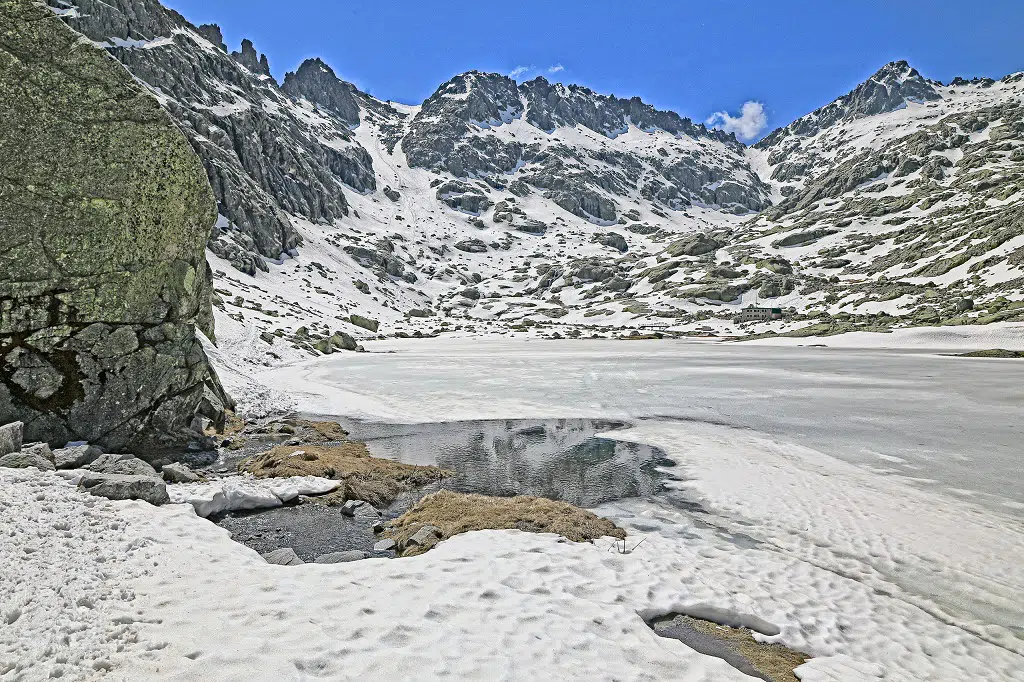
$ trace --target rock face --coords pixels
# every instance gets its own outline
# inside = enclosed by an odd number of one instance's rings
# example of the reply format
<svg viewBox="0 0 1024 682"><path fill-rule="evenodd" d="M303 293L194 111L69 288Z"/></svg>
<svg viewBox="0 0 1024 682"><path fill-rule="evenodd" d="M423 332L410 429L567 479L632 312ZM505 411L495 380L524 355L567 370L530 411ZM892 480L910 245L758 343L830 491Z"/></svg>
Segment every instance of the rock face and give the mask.
<svg viewBox="0 0 1024 682"><path fill-rule="evenodd" d="M741 213L760 210L769 205L767 188L745 163L742 144L731 135L704 127L669 111L660 111L636 98L626 100L573 85L567 86L538 78L520 85L504 75L472 71L452 78L427 99L411 123L402 144L410 165L449 173L461 178L511 174L527 164L535 164L519 181L520 192L532 185L564 210L601 225L616 220L616 199L637 191L646 198L676 211L698 201ZM542 138L561 128L582 128L612 141L632 125L646 131L661 130L688 141L656 155L576 147ZM511 123L524 117L531 128L523 140L507 141L478 131ZM458 192L440 189L437 197L458 210L477 213L479 205L467 205L465 188ZM605 164L604 169L587 168L593 160Z"/></svg>
<svg viewBox="0 0 1024 682"><path fill-rule="evenodd" d="M215 203L200 161L157 101L142 89L122 67L66 27L49 8L24 0L1 0L0 5L0 121L0 239L6 247L0 252L0 422L23 420L26 439L60 445L72 441L89 441L110 450L158 452L181 447L202 436L190 428L204 394L221 410L228 402L195 334L196 325L211 337L210 274L202 249L216 216Z"/></svg>
<svg viewBox="0 0 1024 682"><path fill-rule="evenodd" d="M370 157L364 149L352 142L348 121L314 113L311 107L298 106L281 91L271 76L265 55L260 57L251 41L243 41L240 52L225 53L221 32L216 26L193 27L179 14L162 6L157 0L74 0L75 12L66 12L69 3L59 0L47 0L71 27L103 46L135 76L155 91L201 157L224 219L216 230L207 233L210 249L246 273L267 269L264 258L279 259L302 243L287 215L328 222L348 215L349 207L344 192L345 185L362 192L376 188ZM288 87L304 91L301 73Z"/></svg>

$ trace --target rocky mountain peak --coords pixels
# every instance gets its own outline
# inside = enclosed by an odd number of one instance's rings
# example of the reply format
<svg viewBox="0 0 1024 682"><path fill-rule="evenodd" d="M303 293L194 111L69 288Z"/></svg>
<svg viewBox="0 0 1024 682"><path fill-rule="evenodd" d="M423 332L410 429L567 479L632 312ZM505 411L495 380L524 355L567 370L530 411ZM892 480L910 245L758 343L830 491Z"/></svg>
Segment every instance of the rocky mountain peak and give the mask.
<svg viewBox="0 0 1024 682"><path fill-rule="evenodd" d="M630 124L647 131L659 129L675 135L708 136L739 146L734 136L720 131L708 131L703 124L696 124L672 111L659 110L635 97L626 100L610 95L599 94L583 86L551 83L541 76L520 85L520 90L528 105L527 121L539 128L548 131L560 126L571 127L581 125L612 139L625 131Z"/></svg>
<svg viewBox="0 0 1024 682"><path fill-rule="evenodd" d="M456 76L440 86L437 90L422 106L427 115L444 113L455 116L461 120L488 123L508 120L510 116L518 116L523 110L516 81L502 74L471 71Z"/></svg>
<svg viewBox="0 0 1024 682"><path fill-rule="evenodd" d="M231 53L232 58L247 69L255 74L271 77L270 68L268 60L265 54L258 54L254 47L253 42L248 39L243 39L241 45L241 50L236 52Z"/></svg>
<svg viewBox="0 0 1024 682"><path fill-rule="evenodd" d="M227 52L227 47L224 41L222 30L218 24L203 24L196 27L196 32L215 46L220 48L222 51Z"/></svg>
<svg viewBox="0 0 1024 682"><path fill-rule="evenodd" d="M902 109L910 102L922 102L942 99L933 84L905 61L901 60L888 63L853 90L821 108L770 134L755 146L760 149L768 149L792 135L805 137L814 135L822 130L842 121L848 121Z"/></svg>
<svg viewBox="0 0 1024 682"><path fill-rule="evenodd" d="M331 67L319 58L306 59L296 71L287 73L281 88L283 92L296 99L305 99L333 113L348 125L357 125L360 120L356 86L339 79Z"/></svg>

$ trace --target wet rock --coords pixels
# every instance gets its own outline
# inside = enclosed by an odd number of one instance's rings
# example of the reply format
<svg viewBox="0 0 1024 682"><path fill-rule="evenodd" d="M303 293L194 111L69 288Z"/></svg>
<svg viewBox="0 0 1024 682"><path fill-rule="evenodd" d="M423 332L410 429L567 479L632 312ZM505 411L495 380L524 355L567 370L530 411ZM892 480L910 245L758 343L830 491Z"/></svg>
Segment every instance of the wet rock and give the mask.
<svg viewBox="0 0 1024 682"><path fill-rule="evenodd" d="M79 484L81 488L93 495L113 500L138 500L148 502L156 506L168 503L169 499L165 483L158 478L149 476L106 474L89 472L84 475Z"/></svg>
<svg viewBox="0 0 1024 682"><path fill-rule="evenodd" d="M192 483L200 481L200 477L191 470L187 465L180 463L172 463L163 466L161 470L162 477L166 482L173 483Z"/></svg>
<svg viewBox="0 0 1024 682"><path fill-rule="evenodd" d="M282 548L262 555L268 564L287 566L291 566L300 565L305 563L298 556L292 548Z"/></svg>
<svg viewBox="0 0 1024 682"><path fill-rule="evenodd" d="M21 422L14 422L0 426L0 456L20 451L23 443L23 436L24 424Z"/></svg>
<svg viewBox="0 0 1024 682"><path fill-rule="evenodd" d="M356 550L337 552L321 555L315 558L313 563L324 564L332 564L352 562L368 558L371 555L367 552Z"/></svg>
<svg viewBox="0 0 1024 682"><path fill-rule="evenodd" d="M371 504L362 500L349 500L341 507L341 513L345 516L358 519L379 519L382 513Z"/></svg>
<svg viewBox="0 0 1024 682"><path fill-rule="evenodd" d="M76 469L81 468L91 463L103 454L102 448L87 444L80 445L53 450L54 460L57 469Z"/></svg>

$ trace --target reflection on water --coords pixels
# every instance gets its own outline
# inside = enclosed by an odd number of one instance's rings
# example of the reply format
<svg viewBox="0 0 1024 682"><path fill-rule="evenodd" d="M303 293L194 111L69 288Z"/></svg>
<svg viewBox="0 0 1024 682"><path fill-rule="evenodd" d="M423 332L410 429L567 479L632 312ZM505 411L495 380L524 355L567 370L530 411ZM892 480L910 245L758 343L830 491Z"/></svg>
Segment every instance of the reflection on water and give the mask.
<svg viewBox="0 0 1024 682"><path fill-rule="evenodd" d="M621 498L645 496L659 492L667 475L658 471L658 467L672 464L661 451L648 445L620 442L595 435L628 426L622 422L603 420L563 419L559 420L496 420L407 425L341 421L352 439L366 442L371 454L414 464L433 464L455 471L457 475L444 486L459 491L501 496L524 494L562 500L585 508Z"/></svg>

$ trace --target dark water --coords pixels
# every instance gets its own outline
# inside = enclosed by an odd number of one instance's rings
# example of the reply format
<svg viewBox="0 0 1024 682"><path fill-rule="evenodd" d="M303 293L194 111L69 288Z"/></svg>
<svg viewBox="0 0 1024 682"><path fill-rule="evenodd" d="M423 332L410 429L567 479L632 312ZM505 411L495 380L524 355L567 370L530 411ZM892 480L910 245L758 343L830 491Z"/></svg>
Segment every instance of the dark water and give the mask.
<svg viewBox="0 0 1024 682"><path fill-rule="evenodd" d="M432 464L457 472L444 486L462 492L471 492L497 496L530 495L565 501L581 507L590 507L622 498L647 496L659 493L667 476L657 468L673 464L662 451L647 445L620 442L596 435L629 426L621 421L579 419L555 420L496 420L406 425L340 420L352 439L365 442L372 455L414 464Z"/></svg>

